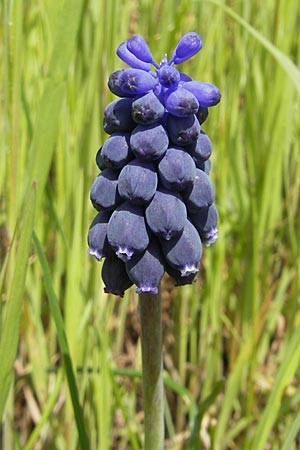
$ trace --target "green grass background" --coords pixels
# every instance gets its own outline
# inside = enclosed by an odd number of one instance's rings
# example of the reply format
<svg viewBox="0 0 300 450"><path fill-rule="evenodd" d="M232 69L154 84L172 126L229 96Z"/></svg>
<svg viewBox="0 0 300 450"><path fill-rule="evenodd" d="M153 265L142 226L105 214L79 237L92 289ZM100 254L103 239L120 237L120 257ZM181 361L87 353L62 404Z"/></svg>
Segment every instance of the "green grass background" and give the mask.
<svg viewBox="0 0 300 450"><path fill-rule="evenodd" d="M233 1L153 0L2 0L0 4L1 21L0 52L1 81L0 154L0 416L2 421L0 448L7 450L143 449L143 435L140 380L140 346L136 335L136 295L132 289L122 300L104 294L100 278L100 265L86 254L86 231L95 213L89 201L90 186L97 173L95 154L105 137L101 128L103 108L113 98L106 86L109 72L124 66L115 55L117 45L134 33L142 34L148 42L157 61L171 52L180 36L191 30L199 32L205 42L200 54L184 64L184 71L194 78L216 84L222 92L222 102L211 111L203 127L213 142L212 172L220 218L220 238L214 246L206 249L198 282L191 287L171 288L168 279L163 283L167 449L295 450L300 448L300 295L300 202L300 0Z"/></svg>

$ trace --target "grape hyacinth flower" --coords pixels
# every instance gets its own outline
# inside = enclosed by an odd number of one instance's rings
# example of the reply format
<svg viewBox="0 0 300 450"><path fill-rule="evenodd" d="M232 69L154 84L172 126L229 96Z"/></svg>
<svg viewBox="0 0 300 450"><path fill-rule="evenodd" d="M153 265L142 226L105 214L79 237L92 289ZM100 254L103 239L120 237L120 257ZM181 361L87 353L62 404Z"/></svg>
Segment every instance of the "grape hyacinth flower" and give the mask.
<svg viewBox="0 0 300 450"><path fill-rule="evenodd" d="M187 219L198 235L194 242L195 252L199 258L195 265L198 271L200 261L202 244L211 245L217 238L217 227L218 215L214 200L214 191L209 176L212 145L208 136L201 128L207 118L209 108L219 103L221 96L219 89L211 83L193 80L175 67L193 56L201 50L203 43L201 37L195 32L189 32L180 39L170 59L165 55L159 64L154 61L150 49L142 36L135 35L120 44L116 55L131 68L115 70L109 77L108 88L119 97L107 105L104 111L103 128L109 136L97 153L96 162L101 171L92 186L91 201L98 211L109 211L111 217L106 227L108 235L105 242L111 253L125 262L135 256L131 263L124 265L138 292L155 293L158 287L146 282L147 275L133 269L133 264L141 258L149 245L159 247L162 253L162 263L167 273L173 273L163 251L164 247L172 245L174 234L183 233L183 224ZM183 265L188 265L190 253L188 246L182 253ZM90 253L98 259L108 253L95 251L95 238ZM106 292L123 294L128 283L124 283L124 291L105 286ZM158 263L157 282L161 279L161 269ZM121 283L115 271L116 284ZM178 284L178 273L173 281ZM128 213L131 209L139 214ZM116 216L113 212L123 211ZM185 279L194 280L194 276Z"/></svg>
<svg viewBox="0 0 300 450"><path fill-rule="evenodd" d="M99 259L106 258L101 269L105 292L121 296L133 285L139 295L142 351L145 424L145 450L163 450L163 408L161 308L158 291L160 282L165 272L173 279L176 286L194 283L199 270L203 245L209 246L215 242L218 236L218 212L214 201L215 194L210 178L212 142L201 126L208 118L209 109L220 102L221 96L219 89L214 85L205 81L196 81L175 67L197 54L203 46L202 38L195 32L188 32L179 41L170 59L166 53L159 64L154 60L151 51L144 38L138 34L119 44L116 54L130 67L116 70L109 76L108 89L118 97L105 107L103 121L103 127L108 137L97 152L96 163L100 171L91 188L90 199L97 213L90 227L88 235L89 253Z"/></svg>

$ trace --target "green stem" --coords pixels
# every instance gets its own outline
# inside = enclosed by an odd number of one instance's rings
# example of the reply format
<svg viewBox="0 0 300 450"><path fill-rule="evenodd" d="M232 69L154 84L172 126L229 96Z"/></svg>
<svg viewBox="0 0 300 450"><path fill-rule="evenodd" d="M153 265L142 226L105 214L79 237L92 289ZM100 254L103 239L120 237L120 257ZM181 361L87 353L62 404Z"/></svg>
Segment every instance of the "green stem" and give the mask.
<svg viewBox="0 0 300 450"><path fill-rule="evenodd" d="M139 294L139 308L141 332L142 363L143 369L142 375L143 389L144 410L145 450L163 450L164 446L164 397L162 367L162 330L161 307L161 300L160 295L148 294Z"/></svg>

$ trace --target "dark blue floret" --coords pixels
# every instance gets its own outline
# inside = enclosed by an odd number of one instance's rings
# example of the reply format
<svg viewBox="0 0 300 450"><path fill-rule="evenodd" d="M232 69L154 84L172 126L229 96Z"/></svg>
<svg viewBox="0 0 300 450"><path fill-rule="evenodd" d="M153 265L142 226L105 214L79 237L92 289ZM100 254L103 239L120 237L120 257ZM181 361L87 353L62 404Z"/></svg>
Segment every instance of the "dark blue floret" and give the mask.
<svg viewBox="0 0 300 450"><path fill-rule="evenodd" d="M165 154L160 161L158 165L158 169L159 175L160 180L166 189L177 191L181 191L187 188L193 184L196 176L196 168L195 163L190 155L181 148L168 148Z"/></svg>
<svg viewBox="0 0 300 450"><path fill-rule="evenodd" d="M112 214L106 211L100 211L94 219L89 229L88 234L88 238L89 254L93 256L98 260L102 260L102 257L113 256L114 252L110 246L107 239L107 225L111 215Z"/></svg>
<svg viewBox="0 0 300 450"><path fill-rule="evenodd" d="M137 205L142 205L149 202L155 194L157 186L158 179L154 164L150 162L144 162L137 159L134 159L121 170L118 180L118 189L121 196L125 199Z"/></svg>
<svg viewBox="0 0 300 450"><path fill-rule="evenodd" d="M107 233L108 242L112 247L118 257L124 261L129 260L134 254L143 252L149 244L149 234L144 217L144 209L127 201L119 206L113 213L108 224Z"/></svg>
<svg viewBox="0 0 300 450"><path fill-rule="evenodd" d="M200 235L203 243L208 246L212 244L217 240L218 236L218 230L217 226L218 222L218 212L214 203L210 207L204 208L195 214L191 214L190 217L192 222L196 228Z"/></svg>
<svg viewBox="0 0 300 450"><path fill-rule="evenodd" d="M101 151L101 155L105 164L109 167L115 169L120 169L127 163L135 157L130 147L130 133L113 133L104 143Z"/></svg>
<svg viewBox="0 0 300 450"><path fill-rule="evenodd" d="M195 163L197 169L199 169L203 171L208 175L209 175L211 168L211 161L210 159L204 160L200 158L197 158L193 157L193 159Z"/></svg>
<svg viewBox="0 0 300 450"><path fill-rule="evenodd" d="M176 236L169 240L162 240L161 243L163 253L167 261L174 269L179 270L182 276L187 276L194 273L197 273L199 269L199 264L202 253L202 244L198 232L192 223L188 220L186 220L184 228L182 232L179 236Z"/></svg>
<svg viewBox="0 0 300 450"><path fill-rule="evenodd" d="M129 278L126 271L125 263L115 256L105 258L102 268L102 278L105 285L104 292L109 293L123 297L125 290L132 286L132 282Z"/></svg>
<svg viewBox="0 0 300 450"><path fill-rule="evenodd" d="M199 107L199 109L197 113L196 112L196 116L200 124L204 123L208 116L209 112L207 107Z"/></svg>
<svg viewBox="0 0 300 450"><path fill-rule="evenodd" d="M109 211L115 209L122 201L122 199L118 192L117 186L118 182L118 172L109 168L107 168L102 171L94 181L91 189L90 196L91 201L95 209L99 210L107 210Z"/></svg>
<svg viewBox="0 0 300 450"><path fill-rule="evenodd" d="M164 267L163 256L157 239L153 237L145 251L140 255L135 255L125 264L128 276L136 284L136 293L149 293L158 294L158 285L164 273Z"/></svg>
<svg viewBox="0 0 300 450"><path fill-rule="evenodd" d="M168 240L177 235L183 230L187 215L186 207L178 193L169 191L160 187L156 192L151 202L147 207L145 212L147 224L153 233L163 239Z"/></svg>
<svg viewBox="0 0 300 450"><path fill-rule="evenodd" d="M195 281L197 274L197 272L189 274L189 275L182 276L180 271L175 269L167 263L165 266L166 271L173 279L175 283L175 286L182 286L184 285L193 283Z"/></svg>
<svg viewBox="0 0 300 450"><path fill-rule="evenodd" d="M122 98L113 101L107 105L104 111L103 127L106 133L111 134L118 132L131 132L136 125L134 121L131 116L132 105L133 99L129 98Z"/></svg>
<svg viewBox="0 0 300 450"><path fill-rule="evenodd" d="M107 169L107 167L103 159L101 154L102 148L101 146L100 148L97 152L96 157L96 163L98 167L101 171L105 169L106 167Z"/></svg>
<svg viewBox="0 0 300 450"><path fill-rule="evenodd" d="M120 88L122 92L126 95L139 95L144 94L154 89L158 81L149 73L139 69L124 69L120 76Z"/></svg>
<svg viewBox="0 0 300 450"><path fill-rule="evenodd" d="M158 78L161 85L166 88L175 88L177 87L179 83L181 78L181 74L180 73L175 67L167 65L163 65L158 71Z"/></svg>
<svg viewBox="0 0 300 450"><path fill-rule="evenodd" d="M144 161L152 161L161 157L166 151L169 144L169 141L167 133L164 127L160 124L154 124L145 126L139 125L133 130L130 140L130 143L132 150L136 157Z"/></svg>
<svg viewBox="0 0 300 450"><path fill-rule="evenodd" d="M197 140L193 143L186 147L186 148L196 161L199 159L206 161L211 155L212 151L212 144L210 139L206 133L204 133L201 129L201 132Z"/></svg>
<svg viewBox="0 0 300 450"><path fill-rule="evenodd" d="M192 114L197 113L199 106L198 100L192 93L188 91L183 88L179 88L177 89L169 90L164 96L163 101L164 99L164 104L168 112L173 115L179 117L186 117Z"/></svg>
<svg viewBox="0 0 300 450"><path fill-rule="evenodd" d="M108 86L111 92L119 97L134 97L135 95L134 93L130 94L125 94L121 88L121 76L125 69L119 69L110 74L108 82Z"/></svg>
<svg viewBox="0 0 300 450"><path fill-rule="evenodd" d="M198 212L199 209L206 208L212 204L214 200L214 190L211 182L207 174L203 171L199 169L196 169L196 175L194 183L190 186L184 191L183 196L185 203L189 212Z"/></svg>
<svg viewBox="0 0 300 450"><path fill-rule="evenodd" d="M134 122L144 125L149 125L158 121L162 118L165 112L164 106L162 104L152 90L149 93L135 99L133 103L131 112Z"/></svg>
<svg viewBox="0 0 300 450"><path fill-rule="evenodd" d="M177 117L173 115L169 114L167 118L167 128L169 135L171 141L176 145L184 147L195 142L198 138L200 134L200 125L196 116L194 115L190 115L187 117Z"/></svg>

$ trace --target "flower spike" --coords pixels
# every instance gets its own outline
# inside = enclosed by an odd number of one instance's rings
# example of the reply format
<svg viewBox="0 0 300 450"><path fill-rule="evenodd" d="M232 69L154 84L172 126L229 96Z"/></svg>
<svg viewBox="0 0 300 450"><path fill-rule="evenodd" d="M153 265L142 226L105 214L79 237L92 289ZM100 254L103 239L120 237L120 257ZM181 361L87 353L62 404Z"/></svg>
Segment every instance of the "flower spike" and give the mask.
<svg viewBox="0 0 300 450"><path fill-rule="evenodd" d="M180 64L195 55L202 47L202 38L195 32L188 32L180 39L169 61L166 53L160 63L156 63L144 38L137 34L120 44L117 49L117 54L130 68L116 70L109 77L108 84L109 90L119 98L110 102L104 110L103 124L104 130L109 136L97 152L96 162L100 172L93 183L90 194L91 202L98 213L89 229L88 236L89 253L97 259L105 258L102 273L106 293L121 295L134 283L138 294L156 294L163 274L167 272L178 286L193 283L199 270L203 245L212 245L218 237L218 212L214 202L215 194L210 178L212 143L202 127L208 116L209 108L218 104L222 95L215 85L201 81L195 81L188 75L176 69L175 64Z"/></svg>

